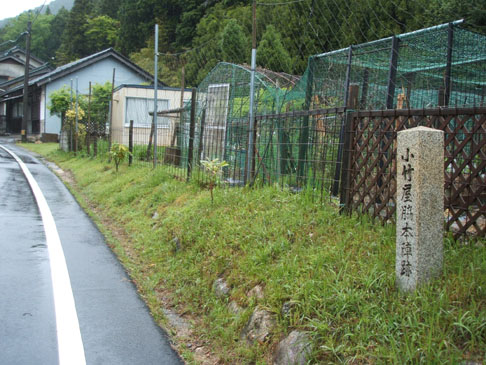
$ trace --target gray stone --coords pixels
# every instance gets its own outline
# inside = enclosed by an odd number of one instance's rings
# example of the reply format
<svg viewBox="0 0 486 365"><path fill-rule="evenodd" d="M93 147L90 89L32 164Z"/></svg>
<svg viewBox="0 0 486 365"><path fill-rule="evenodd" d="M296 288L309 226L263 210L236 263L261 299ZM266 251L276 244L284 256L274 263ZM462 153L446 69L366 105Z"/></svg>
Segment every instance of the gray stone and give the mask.
<svg viewBox="0 0 486 365"><path fill-rule="evenodd" d="M292 301L286 301L282 306L282 307L281 311L283 316L286 317L288 316L297 303L298 302Z"/></svg>
<svg viewBox="0 0 486 365"><path fill-rule="evenodd" d="M444 132L426 127L419 127L398 132L397 161L397 198L396 253L396 278L398 289L406 292L415 290L417 286L441 274L443 261L444 180Z"/></svg>
<svg viewBox="0 0 486 365"><path fill-rule="evenodd" d="M181 317L175 312L169 309L165 308L162 309L162 310L165 317L171 326L175 329L179 336L180 335L186 335L190 332L191 328L191 327L190 323L183 318Z"/></svg>
<svg viewBox="0 0 486 365"><path fill-rule="evenodd" d="M273 363L275 365L306 365L311 352L311 343L309 337L305 333L294 330L284 339L277 346Z"/></svg>
<svg viewBox="0 0 486 365"><path fill-rule="evenodd" d="M263 289L260 285L256 285L255 287L250 290L247 294L250 298L252 297L260 300L264 298L264 294Z"/></svg>
<svg viewBox="0 0 486 365"><path fill-rule="evenodd" d="M157 211L155 212L154 213L152 217L153 220L154 218L154 220L158 219L159 215Z"/></svg>
<svg viewBox="0 0 486 365"><path fill-rule="evenodd" d="M230 289L228 285L224 280L223 278L219 278L213 282L213 290L216 296L220 298L224 298L228 297L230 290Z"/></svg>
<svg viewBox="0 0 486 365"><path fill-rule="evenodd" d="M236 315L241 313L243 309L240 307L236 301L231 301L228 306L228 307L230 311L231 312Z"/></svg>
<svg viewBox="0 0 486 365"><path fill-rule="evenodd" d="M260 343L264 343L268 338L275 327L276 326L276 322L273 314L265 310L257 309L253 313L245 327L243 329L240 338L246 340L247 344L252 344L256 342Z"/></svg>
<svg viewBox="0 0 486 365"><path fill-rule="evenodd" d="M180 251L181 249L181 243L178 237L174 237L171 242L172 246L172 251L175 252L175 253Z"/></svg>

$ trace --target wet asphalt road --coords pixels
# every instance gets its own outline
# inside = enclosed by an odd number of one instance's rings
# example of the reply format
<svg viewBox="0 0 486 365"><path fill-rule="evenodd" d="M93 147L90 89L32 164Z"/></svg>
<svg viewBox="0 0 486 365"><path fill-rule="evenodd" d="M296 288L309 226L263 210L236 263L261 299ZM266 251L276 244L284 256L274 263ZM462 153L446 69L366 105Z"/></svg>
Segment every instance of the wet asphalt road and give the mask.
<svg viewBox="0 0 486 365"><path fill-rule="evenodd" d="M106 244L100 232L78 205L67 189L51 171L26 151L11 144L9 139L2 137L0 143L14 152L24 161L42 190L54 217L64 252L71 282L87 364L183 364L180 359L170 346L166 334L155 324L145 304L140 298L126 273ZM16 161L0 148L0 364L58 364L58 355L55 314L53 300L49 258L42 221L35 200L27 182Z"/></svg>

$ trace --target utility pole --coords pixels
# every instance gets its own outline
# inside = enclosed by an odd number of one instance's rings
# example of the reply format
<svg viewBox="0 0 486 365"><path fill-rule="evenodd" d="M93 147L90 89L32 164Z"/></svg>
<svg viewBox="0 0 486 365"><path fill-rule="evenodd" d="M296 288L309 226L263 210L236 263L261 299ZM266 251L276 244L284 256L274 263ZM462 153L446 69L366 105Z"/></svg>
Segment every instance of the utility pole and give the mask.
<svg viewBox="0 0 486 365"><path fill-rule="evenodd" d="M21 142L27 142L27 135L28 109L29 111L28 104L28 86L29 80L30 52L31 30L31 21L29 20L27 24L26 43L26 56L25 65L24 82L23 105L23 113L21 131Z"/></svg>

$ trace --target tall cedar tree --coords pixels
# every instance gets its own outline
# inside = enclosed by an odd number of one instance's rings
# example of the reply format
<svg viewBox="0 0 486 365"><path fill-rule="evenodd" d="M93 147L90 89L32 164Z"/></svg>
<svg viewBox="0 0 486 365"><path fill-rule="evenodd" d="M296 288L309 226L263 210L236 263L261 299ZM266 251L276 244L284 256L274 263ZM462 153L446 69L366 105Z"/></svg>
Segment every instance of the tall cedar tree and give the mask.
<svg viewBox="0 0 486 365"><path fill-rule="evenodd" d="M60 64L66 63L89 55L90 47L86 40L85 33L85 26L93 11L94 0L75 0L73 7L70 12L68 20L62 36L62 41L61 46L57 53L57 59Z"/></svg>
<svg viewBox="0 0 486 365"><path fill-rule="evenodd" d="M292 71L292 63L291 58L288 52L284 47L280 35L273 25L268 25L257 49L257 64L273 71L281 71L291 73Z"/></svg>
<svg viewBox="0 0 486 365"><path fill-rule="evenodd" d="M247 60L249 53L250 48L246 37L243 28L239 25L235 19L230 19L226 25L222 33L221 50L223 61L234 63L243 63Z"/></svg>

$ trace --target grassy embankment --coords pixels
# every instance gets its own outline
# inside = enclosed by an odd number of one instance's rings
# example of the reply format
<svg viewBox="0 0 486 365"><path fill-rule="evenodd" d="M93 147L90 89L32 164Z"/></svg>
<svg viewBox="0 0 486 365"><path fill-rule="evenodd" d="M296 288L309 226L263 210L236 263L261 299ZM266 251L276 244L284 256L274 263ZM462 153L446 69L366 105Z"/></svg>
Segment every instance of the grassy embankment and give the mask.
<svg viewBox="0 0 486 365"><path fill-rule="evenodd" d="M95 210L96 222L111 222L111 226L102 228L113 248L135 281L157 320L163 324L161 303L192 319L195 327L192 338L178 340L179 348L187 360L192 361L187 344L205 345L220 357L223 363L270 363L272 351L280 339L294 329L308 331L313 341L313 363L459 363L464 360L485 361L486 337L486 249L483 243L465 245L446 240L444 276L407 297L396 292L394 281L394 226L373 225L367 218L340 216L334 206L314 204L307 197L270 187L256 190L244 189L216 189L213 205L208 191L200 188L195 182L188 184L174 180L161 168L155 171L148 168L121 166L119 174L107 161L77 157L56 150L57 145L28 145L73 174L77 182L73 190L85 206ZM278 324L269 342L248 347L239 339L240 331L257 305L275 313ZM213 281L222 276L231 287L230 298L226 300L217 299L212 290ZM247 292L259 283L264 289L264 299L248 298ZM235 300L245 310L236 316L227 308L228 300ZM294 302L289 315L282 315L282 304L288 301ZM116 227L123 229L123 239L117 239L109 232ZM172 241L176 236L180 242L180 248Z"/></svg>

